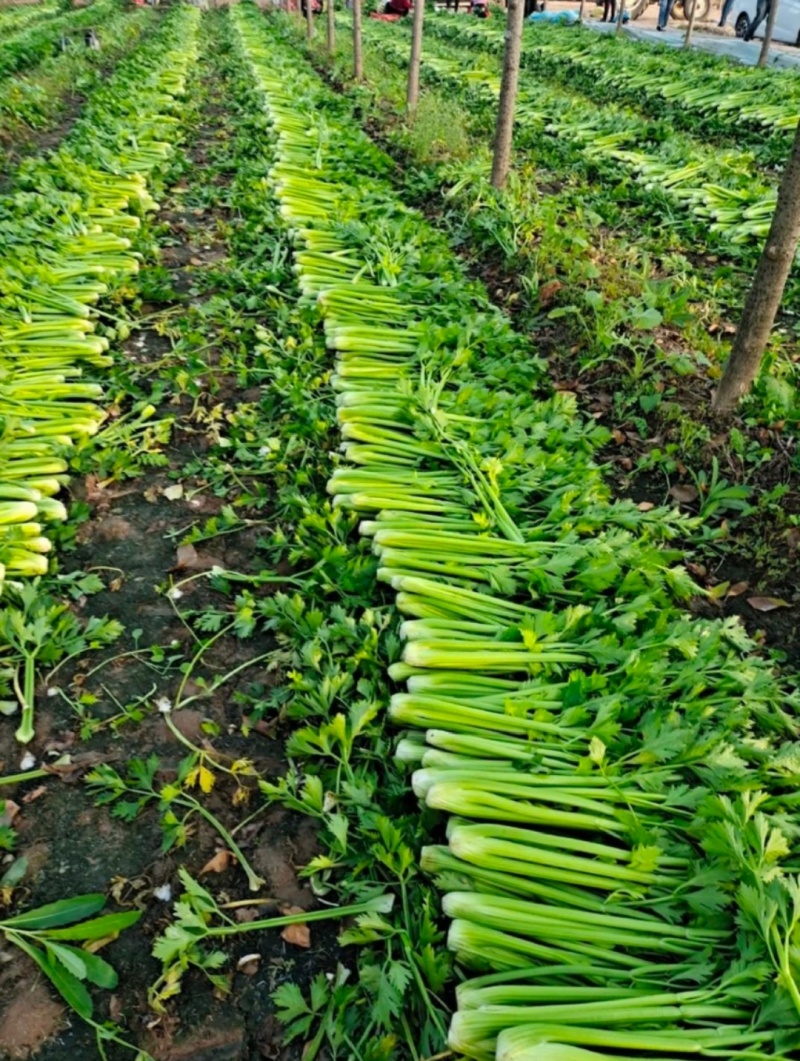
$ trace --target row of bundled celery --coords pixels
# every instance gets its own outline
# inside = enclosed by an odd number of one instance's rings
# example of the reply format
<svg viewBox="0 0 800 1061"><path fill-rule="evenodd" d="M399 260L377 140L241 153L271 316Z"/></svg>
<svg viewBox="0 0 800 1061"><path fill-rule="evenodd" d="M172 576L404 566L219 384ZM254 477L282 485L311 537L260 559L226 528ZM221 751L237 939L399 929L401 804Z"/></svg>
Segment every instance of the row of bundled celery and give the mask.
<svg viewBox="0 0 800 1061"><path fill-rule="evenodd" d="M81 439L96 432L103 419L101 385L82 380L85 367L95 369L110 364L107 339L94 333L99 317L96 305L113 283L137 271L139 258L133 245L144 214L155 207L147 182L171 153L186 77L197 52L198 10L181 6L168 13L159 29L123 63L107 83L96 91L70 135L57 150L22 164L11 191L0 199L0 538L0 589L4 578L44 574L50 545L43 524L66 517L64 506L56 497L66 481L70 449Z"/></svg>
<svg viewBox="0 0 800 1061"><path fill-rule="evenodd" d="M412 785L421 802L442 813L442 835L421 853L421 867L438 878L450 927L448 941L463 971L448 1044L455 1055L487 1061L678 1060L686 1055L752 1061L796 1057L800 1044L800 911L798 694L784 685L737 621L690 618L684 603L701 595L669 542L692 525L670 510L644 511L610 498L592 456L603 430L580 421L566 395L543 396L542 367L431 228L398 200L385 179L390 163L359 131L347 107L303 64L277 16L268 21L244 3L232 16L275 134L277 160L268 178L294 234L302 297L316 301L334 355L343 455L328 487L336 504L357 510L403 616L404 651L390 676L404 686L387 707L403 734L396 753L414 768Z"/></svg>

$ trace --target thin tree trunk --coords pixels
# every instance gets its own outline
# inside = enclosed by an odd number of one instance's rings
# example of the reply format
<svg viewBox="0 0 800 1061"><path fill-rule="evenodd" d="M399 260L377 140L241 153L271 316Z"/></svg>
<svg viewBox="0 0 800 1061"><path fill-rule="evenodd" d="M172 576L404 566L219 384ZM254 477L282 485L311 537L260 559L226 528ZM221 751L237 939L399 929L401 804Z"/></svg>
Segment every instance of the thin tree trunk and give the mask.
<svg viewBox="0 0 800 1061"><path fill-rule="evenodd" d="M585 8L586 0L581 0L580 4L579 13L579 24L583 24L585 15Z"/></svg>
<svg viewBox="0 0 800 1061"><path fill-rule="evenodd" d="M295 15L297 22L298 30L302 27L303 18L302 5L302 0L295 0Z"/></svg>
<svg viewBox="0 0 800 1061"><path fill-rule="evenodd" d="M698 0L684 0L684 11L685 9L686 3L690 3L691 7L688 23L683 45L683 49L689 49L691 45L692 36L694 28L696 15L698 4Z"/></svg>
<svg viewBox="0 0 800 1061"><path fill-rule="evenodd" d="M327 0L327 48L328 52L332 57L335 53L336 48L335 39L335 7L334 0Z"/></svg>
<svg viewBox="0 0 800 1061"><path fill-rule="evenodd" d="M771 0L770 6L765 29L765 33L757 63L757 66L764 67L767 63L770 45L772 40L779 0Z"/></svg>
<svg viewBox="0 0 800 1061"><path fill-rule="evenodd" d="M355 80L359 82L363 81L362 35L361 22L361 0L352 0L353 53L353 75Z"/></svg>
<svg viewBox="0 0 800 1061"><path fill-rule="evenodd" d="M494 187L501 188L505 185L510 167L511 151L515 108L518 86L524 13L524 0L508 0L502 77L495 134L491 182Z"/></svg>
<svg viewBox="0 0 800 1061"><path fill-rule="evenodd" d="M313 18L313 4L314 0L306 0L306 37L308 41L312 40L314 35Z"/></svg>
<svg viewBox="0 0 800 1061"><path fill-rule="evenodd" d="M620 0L620 4L619 11L617 19L616 34L618 35L622 32L623 20L625 9L625 0Z"/></svg>
<svg viewBox="0 0 800 1061"><path fill-rule="evenodd" d="M409 117L412 121L419 101L419 87L425 5L425 0L415 0L414 9L411 46L409 64L407 90L407 112Z"/></svg>
<svg viewBox="0 0 800 1061"><path fill-rule="evenodd" d="M751 285L725 370L712 403L712 411L723 416L732 413L741 397L747 393L758 373L795 255L800 234L800 125L798 125L790 155L780 183L777 202L769 233Z"/></svg>

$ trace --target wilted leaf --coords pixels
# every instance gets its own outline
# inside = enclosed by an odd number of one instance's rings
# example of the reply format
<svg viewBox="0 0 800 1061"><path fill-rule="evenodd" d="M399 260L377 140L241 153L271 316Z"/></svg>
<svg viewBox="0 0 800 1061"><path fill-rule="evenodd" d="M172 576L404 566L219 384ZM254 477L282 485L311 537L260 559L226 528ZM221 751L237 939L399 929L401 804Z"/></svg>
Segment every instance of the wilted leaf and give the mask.
<svg viewBox="0 0 800 1061"><path fill-rule="evenodd" d="M762 596L756 596L747 599L747 603L756 610L762 612L769 612L776 609L784 607L790 607L789 603L779 598Z"/></svg>
<svg viewBox="0 0 800 1061"><path fill-rule="evenodd" d="M177 562L176 566L179 568L191 568L196 564L198 557L197 551L192 544L186 544L178 547L177 552Z"/></svg>
<svg viewBox="0 0 800 1061"><path fill-rule="evenodd" d="M669 493L675 500L682 504L687 504L696 500L698 496L698 491L693 485L685 484L676 484L670 488Z"/></svg>
<svg viewBox="0 0 800 1061"><path fill-rule="evenodd" d="M281 934L282 938L288 943L305 948L309 948L311 944L310 931L308 925L300 923L286 926Z"/></svg>
<svg viewBox="0 0 800 1061"><path fill-rule="evenodd" d="M183 486L180 484L175 484L165 488L162 492L164 497L168 500L177 500L183 497Z"/></svg>
<svg viewBox="0 0 800 1061"><path fill-rule="evenodd" d="M749 583L745 581L741 581L731 585L726 596L730 598L739 596L747 590L749 586Z"/></svg>
<svg viewBox="0 0 800 1061"><path fill-rule="evenodd" d="M549 304L554 298L563 285L559 280L552 280L542 285L539 290L539 300L541 305L545 306Z"/></svg>
<svg viewBox="0 0 800 1061"><path fill-rule="evenodd" d="M38 799L46 793L47 789L45 785L40 785L23 796L23 803L28 804L33 802Z"/></svg>
<svg viewBox="0 0 800 1061"><path fill-rule="evenodd" d="M242 956L237 963L237 970L247 976L253 976L258 970L261 959L261 955L255 952Z"/></svg>
<svg viewBox="0 0 800 1061"><path fill-rule="evenodd" d="M216 853L200 870L200 875L211 873L222 873L229 867L233 859L231 852L226 849L219 849Z"/></svg>
<svg viewBox="0 0 800 1061"><path fill-rule="evenodd" d="M7 799L5 800L0 800L0 826L10 826L18 815L20 808L18 804L12 800ZM23 802L27 801L24 797Z"/></svg>
<svg viewBox="0 0 800 1061"><path fill-rule="evenodd" d="M708 593L710 598L715 601L718 601L727 594L730 584L727 580L709 589Z"/></svg>
<svg viewBox="0 0 800 1061"><path fill-rule="evenodd" d="M645 512L652 510L655 506L653 502L643 501L637 505L638 510Z"/></svg>

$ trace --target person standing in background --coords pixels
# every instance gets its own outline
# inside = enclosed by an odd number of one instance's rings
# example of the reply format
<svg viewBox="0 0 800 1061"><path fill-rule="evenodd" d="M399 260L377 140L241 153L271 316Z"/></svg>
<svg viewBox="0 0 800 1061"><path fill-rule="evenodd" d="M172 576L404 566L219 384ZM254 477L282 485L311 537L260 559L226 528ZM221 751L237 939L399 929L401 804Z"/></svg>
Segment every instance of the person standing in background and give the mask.
<svg viewBox="0 0 800 1061"><path fill-rule="evenodd" d="M770 11L772 0L757 0L757 4L755 18L750 24L746 33L743 39L746 41L751 41L760 25L768 16Z"/></svg>
<svg viewBox="0 0 800 1061"><path fill-rule="evenodd" d="M603 0L603 15L600 21L605 22L614 22L616 19L616 0Z"/></svg>
<svg viewBox="0 0 800 1061"><path fill-rule="evenodd" d="M724 0L724 2L721 11L720 20L717 26L721 27L725 26L732 7L734 0Z"/></svg>
<svg viewBox="0 0 800 1061"><path fill-rule="evenodd" d="M662 31L666 28L670 14L673 0L660 0L659 7L659 13L657 25L657 30Z"/></svg>

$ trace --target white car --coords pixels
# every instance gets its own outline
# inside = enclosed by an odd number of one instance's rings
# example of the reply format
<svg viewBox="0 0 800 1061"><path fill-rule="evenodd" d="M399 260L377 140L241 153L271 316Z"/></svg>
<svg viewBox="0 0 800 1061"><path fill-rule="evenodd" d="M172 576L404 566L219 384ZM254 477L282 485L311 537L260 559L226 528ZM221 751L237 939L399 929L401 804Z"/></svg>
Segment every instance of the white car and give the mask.
<svg viewBox="0 0 800 1061"><path fill-rule="evenodd" d="M800 46L800 0L772 0L778 4L774 28L773 40ZM727 21L734 29L737 37L744 37L755 18L757 4L755 0L735 0ZM767 21L766 17L760 25L755 35L757 37L763 37Z"/></svg>

